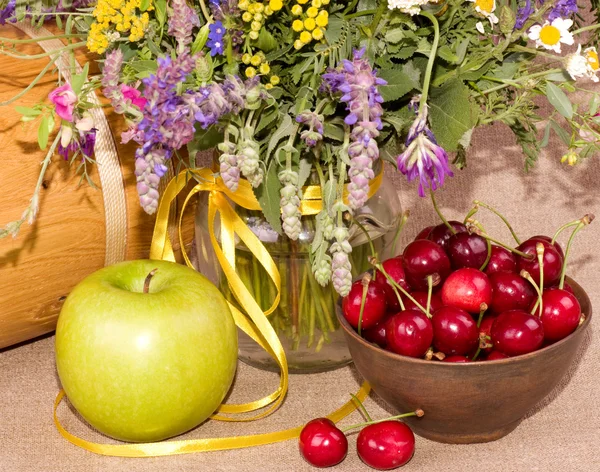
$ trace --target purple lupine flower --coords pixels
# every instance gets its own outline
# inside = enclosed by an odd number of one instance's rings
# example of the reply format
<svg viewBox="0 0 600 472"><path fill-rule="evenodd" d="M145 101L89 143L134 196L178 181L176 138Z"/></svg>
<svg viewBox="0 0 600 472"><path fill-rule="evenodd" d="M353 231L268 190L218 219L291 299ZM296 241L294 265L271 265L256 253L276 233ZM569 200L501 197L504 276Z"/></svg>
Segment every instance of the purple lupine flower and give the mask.
<svg viewBox="0 0 600 472"><path fill-rule="evenodd" d="M104 63L101 81L103 88L102 92L111 102L111 104L116 113L122 114L125 110L123 96L121 89L119 86L120 73L123 61L123 54L121 50L117 48L107 54Z"/></svg>
<svg viewBox="0 0 600 472"><path fill-rule="evenodd" d="M419 196L426 197L425 188L435 190L443 185L446 176L453 176L449 163L448 155L444 149L438 145L435 137L427 125L427 105L418 114L409 131L406 141L406 150L398 156L397 161L398 170L407 176L409 182L419 177Z"/></svg>
<svg viewBox="0 0 600 472"><path fill-rule="evenodd" d="M192 31L194 27L200 27L200 20L195 10L188 5L186 0L171 0L172 13L169 19L169 24L168 33L173 36L174 36L177 41L177 53L181 55L192 41Z"/></svg>
<svg viewBox="0 0 600 472"><path fill-rule="evenodd" d="M210 49L210 55L214 56L218 54L222 55L224 51L224 37L226 30L221 21L217 21L209 25L209 30L208 39L206 44Z"/></svg>
<svg viewBox="0 0 600 472"><path fill-rule="evenodd" d="M382 126L381 118L383 111L381 104L383 100L376 86L387 84L385 80L378 78L375 71L367 60L362 58L365 50L354 51L353 61L344 60L341 69L329 71L323 75L324 89L334 93L342 93L340 100L347 104L348 114L345 119L345 124L353 126L350 138L351 142L348 151L351 161L349 173L350 182L348 186L349 194L348 200L351 208L356 209L361 208L366 202L368 195L368 189L369 181L375 176L372 169L373 163L379 156L379 151L376 139Z"/></svg>
<svg viewBox="0 0 600 472"><path fill-rule="evenodd" d="M296 122L307 125L310 128L301 132L300 137L308 147L314 147L322 140L324 131L323 124L324 117L312 111L305 111L296 116Z"/></svg>
<svg viewBox="0 0 600 472"><path fill-rule="evenodd" d="M15 14L16 4L16 0L9 0L8 4L2 9L0 9L0 25L4 25L8 22L16 22Z"/></svg>
<svg viewBox="0 0 600 472"><path fill-rule="evenodd" d="M534 6L532 0L525 0L525 5L519 8L517 12L515 25L513 29L522 29L525 23L534 12Z"/></svg>
<svg viewBox="0 0 600 472"><path fill-rule="evenodd" d="M554 7L550 11L547 19L551 22L558 18L567 18L572 15L578 13L578 8L576 0L558 0Z"/></svg>

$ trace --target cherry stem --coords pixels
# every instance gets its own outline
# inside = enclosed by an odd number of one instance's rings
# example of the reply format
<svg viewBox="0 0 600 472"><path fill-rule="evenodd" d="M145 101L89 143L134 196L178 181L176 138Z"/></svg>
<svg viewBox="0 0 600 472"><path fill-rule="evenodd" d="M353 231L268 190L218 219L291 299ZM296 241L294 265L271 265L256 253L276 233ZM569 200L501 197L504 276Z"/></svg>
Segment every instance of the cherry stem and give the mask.
<svg viewBox="0 0 600 472"><path fill-rule="evenodd" d="M466 224L468 220L472 218L477 212L479 208L479 205L476 204L472 209L468 212L463 221L463 224Z"/></svg>
<svg viewBox="0 0 600 472"><path fill-rule="evenodd" d="M383 267L381 263L379 263L377 259L372 257L368 258L369 263L381 272L382 272L390 284L401 292L405 296L415 304L423 313L427 314L425 308L420 304L403 288L394 280L388 274Z"/></svg>
<svg viewBox="0 0 600 472"><path fill-rule="evenodd" d="M397 243L400 235L407 220L410 215L410 211L406 209L405 213L404 211L400 220L393 240L392 247L392 255L394 255L395 257L396 251L395 253Z"/></svg>
<svg viewBox="0 0 600 472"><path fill-rule="evenodd" d="M513 253L518 255L527 259L532 259L535 257L531 254L528 254L516 249L509 246L491 237L482 229L480 224L475 220L470 219L467 225L467 229L471 228L469 232L474 232L479 235L485 239L502 247ZM472 229L475 228L475 230Z"/></svg>
<svg viewBox="0 0 600 472"><path fill-rule="evenodd" d="M353 394L350 394L352 398L352 399L357 405L359 409L364 415L369 422L373 421L361 400Z"/></svg>
<svg viewBox="0 0 600 472"><path fill-rule="evenodd" d="M541 295L544 289L544 274L543 270L544 266L544 245L539 241L536 245L536 251L538 262L540 274L540 280L539 289L540 297L538 298L539 304L539 309L540 317L543 312L543 301Z"/></svg>
<svg viewBox="0 0 600 472"><path fill-rule="evenodd" d="M522 244L511 225L505 217L497 210L493 207L487 204L477 200L475 200L474 203L476 205L482 206L490 211L500 218L505 224L511 233L517 244L518 245Z"/></svg>
<svg viewBox="0 0 600 472"><path fill-rule="evenodd" d="M405 309L405 306L403 302L402 298L400 294L394 285L391 286L391 287L395 294L397 298L402 311L406 310Z"/></svg>
<svg viewBox="0 0 600 472"><path fill-rule="evenodd" d="M436 212L444 224L448 227L452 234L456 234L456 231L450 224L443 215L440 210L437 204L433 191L431 191L430 194L433 206Z"/></svg>
<svg viewBox="0 0 600 472"><path fill-rule="evenodd" d="M541 313L542 293L540 290L540 288L529 273L529 272L523 270L520 272L520 276L524 278L530 282L536 291L538 295L538 299L535 304L531 312L532 315L536 313L538 306L540 307L540 315Z"/></svg>
<svg viewBox="0 0 600 472"><path fill-rule="evenodd" d="M150 284L151 280L155 274L157 272L158 268L154 268L156 269L151 270L145 279L143 289L143 293L149 293Z"/></svg>
<svg viewBox="0 0 600 472"><path fill-rule="evenodd" d="M367 272L363 277L361 281L363 287L362 292L361 303L359 315L358 326L358 333L360 337L362 328L362 322L367 293L369 284L371 280L371 276Z"/></svg>
<svg viewBox="0 0 600 472"><path fill-rule="evenodd" d="M573 240L575 235L584 227L590 224L594 220L595 216L592 214L586 214L580 221L577 227L573 231L568 241L565 251L561 273L559 289L563 289L566 274L566 270L567 262Z"/></svg>
<svg viewBox="0 0 600 472"><path fill-rule="evenodd" d="M360 230L364 233L368 241L372 257L377 257L377 253L375 250L373 242L367 230L366 229L357 219L350 215L352 222L358 226ZM374 274L373 279L376 280L376 274Z"/></svg>
<svg viewBox="0 0 600 472"><path fill-rule="evenodd" d="M491 241L488 239L484 238L486 242L487 248L487 255L482 265L479 269L480 271L484 271L484 270L487 266L491 258L492 252L492 248Z"/></svg>
<svg viewBox="0 0 600 472"><path fill-rule="evenodd" d="M480 327L482 320L484 316L485 311L487 311L488 307L489 306L485 303L482 303L480 306L480 311L478 320L477 325L478 329Z"/></svg>
<svg viewBox="0 0 600 472"><path fill-rule="evenodd" d="M426 313L425 313L428 318L431 318L430 311L431 305L431 301L433 286L433 277L434 276L430 275L427 277L428 287L428 293L427 298Z"/></svg>
<svg viewBox="0 0 600 472"><path fill-rule="evenodd" d="M565 230L571 227L579 225L581 221L581 219L577 219L577 220L567 223L560 227L555 233L552 239L551 243L554 244L559 235Z"/></svg>
<svg viewBox="0 0 600 472"><path fill-rule="evenodd" d="M385 418L352 425L346 427L341 431L344 433L352 429L356 429L357 428L379 423L395 420L403 418L417 416L415 417L420 417L424 416L424 410L420 409L415 410L415 411Z"/></svg>

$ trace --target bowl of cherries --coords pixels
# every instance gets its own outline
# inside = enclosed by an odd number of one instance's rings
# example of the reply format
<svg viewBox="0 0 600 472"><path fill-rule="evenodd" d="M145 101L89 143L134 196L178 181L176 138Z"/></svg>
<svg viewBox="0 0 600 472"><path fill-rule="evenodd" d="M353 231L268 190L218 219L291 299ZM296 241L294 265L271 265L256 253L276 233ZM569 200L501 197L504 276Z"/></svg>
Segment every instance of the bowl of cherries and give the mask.
<svg viewBox="0 0 600 472"><path fill-rule="evenodd" d="M594 215L587 215L560 228L553 238L539 235L520 241L508 223L515 240L515 245L504 244L490 236L473 216L481 205L498 214L495 209L476 201L476 206L462 222L444 220L439 226L424 228L400 255L383 261L371 256L372 270L354 282L349 294L340 301L337 314L356 368L381 398L398 411L425 410L424 418L406 418L406 423L420 436L446 443L471 443L493 441L513 431L530 410L557 386L577 356L592 316L590 300L581 286L566 276L566 264L575 234L591 222ZM556 236L568 229L572 230L565 251L556 241Z"/></svg>

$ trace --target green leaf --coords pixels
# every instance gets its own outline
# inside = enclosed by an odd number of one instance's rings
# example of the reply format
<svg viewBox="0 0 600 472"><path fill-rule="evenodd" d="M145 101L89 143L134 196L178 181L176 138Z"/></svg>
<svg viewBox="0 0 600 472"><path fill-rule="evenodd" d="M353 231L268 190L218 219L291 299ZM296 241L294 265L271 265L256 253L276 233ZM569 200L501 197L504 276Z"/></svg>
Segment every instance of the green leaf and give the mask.
<svg viewBox="0 0 600 472"><path fill-rule="evenodd" d="M262 111L261 116L254 134L257 134L264 129L271 125L274 120L279 116L279 112L277 108L275 108L269 113Z"/></svg>
<svg viewBox="0 0 600 472"><path fill-rule="evenodd" d="M140 60L138 61L131 61L128 65L137 72L143 72L156 73L158 66L157 60Z"/></svg>
<svg viewBox="0 0 600 472"><path fill-rule="evenodd" d="M16 111L21 114L28 117L33 117L38 116L42 113L41 110L32 108L19 106L15 106L15 111Z"/></svg>
<svg viewBox="0 0 600 472"><path fill-rule="evenodd" d="M347 22L340 16L337 14L333 15L329 18L329 22L325 31L325 38L329 46L338 43L342 37L344 26Z"/></svg>
<svg viewBox="0 0 600 472"><path fill-rule="evenodd" d="M41 150L43 150L47 147L49 136L49 128L48 124L49 124L48 116L44 116L41 121L38 130L38 143Z"/></svg>
<svg viewBox="0 0 600 472"><path fill-rule="evenodd" d="M259 36L256 42L256 46L264 52L267 53L276 49L279 44L275 38L265 27L260 30Z"/></svg>
<svg viewBox="0 0 600 472"><path fill-rule="evenodd" d="M452 79L437 89L432 89L429 102L431 127L440 145L447 151L456 151L461 140L467 131L474 127L477 121L478 109L470 100L470 95L468 87L459 79Z"/></svg>
<svg viewBox="0 0 600 472"><path fill-rule="evenodd" d="M546 95L548 100L561 115L570 120L573 116L573 109L572 105L570 101L564 92L557 86L551 82L546 82Z"/></svg>
<svg viewBox="0 0 600 472"><path fill-rule="evenodd" d="M326 121L324 125L324 137L335 140L339 142L343 142L344 138L344 131L342 127L328 121Z"/></svg>
<svg viewBox="0 0 600 472"><path fill-rule="evenodd" d="M192 45L191 50L192 55L198 53L205 45L207 41L209 32L209 24L207 23L201 27Z"/></svg>
<svg viewBox="0 0 600 472"><path fill-rule="evenodd" d="M330 214L333 206L336 200L337 196L337 188L336 190L337 185L335 179L329 179L325 184L324 188L322 190L323 194L322 198L324 207Z"/></svg>
<svg viewBox="0 0 600 472"><path fill-rule="evenodd" d="M281 184L278 177L278 163L274 159L269 166L263 182L258 188L254 189L256 197L261 207L263 214L270 225L278 234L282 234L281 212L280 203L280 196Z"/></svg>
<svg viewBox="0 0 600 472"><path fill-rule="evenodd" d="M549 122L548 122L545 128L543 138L540 144L540 148L544 148L548 145L550 136L551 127L551 123Z"/></svg>
<svg viewBox="0 0 600 472"><path fill-rule="evenodd" d="M399 42L404 38L405 38L405 34L403 30L399 28L392 28L394 29L390 29L385 33L384 38L386 42L390 43L395 44Z"/></svg>
<svg viewBox="0 0 600 472"><path fill-rule="evenodd" d="M571 135L561 127L558 123L551 119L550 124L550 125L554 131L561 140L562 142L568 146L570 146L571 142Z"/></svg>
<svg viewBox="0 0 600 472"><path fill-rule="evenodd" d="M280 140L290 135L295 130L295 125L290 115L286 114L285 115L279 127L273 133L269 142L266 156L266 160L268 160L271 154L277 145Z"/></svg>
<svg viewBox="0 0 600 472"><path fill-rule="evenodd" d="M562 71L553 73L546 76L545 75L546 80L552 81L555 82L564 82L571 81L572 79L568 73L568 72L564 70Z"/></svg>
<svg viewBox="0 0 600 472"><path fill-rule="evenodd" d="M142 12L145 12L149 7L151 2L149 1L151 0L141 0L139 8Z"/></svg>
<svg viewBox="0 0 600 472"><path fill-rule="evenodd" d="M161 27L164 25L166 19L166 15L167 1L165 0L155 0L154 4L155 12L155 16L158 22Z"/></svg>
<svg viewBox="0 0 600 472"><path fill-rule="evenodd" d="M383 69L378 72L378 76L386 81L387 85L378 86L378 89L385 102L396 100L402 97L414 89L419 87L418 83L414 81L411 77L402 70L398 69Z"/></svg>
<svg viewBox="0 0 600 472"><path fill-rule="evenodd" d="M79 74L73 74L71 82L71 86L74 92L78 97L85 82L86 82L89 70L89 62L86 62L81 73Z"/></svg>
<svg viewBox="0 0 600 472"><path fill-rule="evenodd" d="M589 108L589 115L593 116L596 115L598 109L599 103L598 95L596 94L595 94L590 103Z"/></svg>
<svg viewBox="0 0 600 472"><path fill-rule="evenodd" d="M448 45L444 45L438 49L437 54L439 57L449 63L454 64L458 63L459 58L458 57L450 48Z"/></svg>
<svg viewBox="0 0 600 472"><path fill-rule="evenodd" d="M312 165L308 159L300 159L298 169L298 186L303 187L308 179L311 173L312 169Z"/></svg>
<svg viewBox="0 0 600 472"><path fill-rule="evenodd" d="M198 125L195 126L196 131L194 134L194 139L187 144L187 148L190 156L194 156L197 152L213 148L223 141L223 133L214 126L211 126L205 130Z"/></svg>

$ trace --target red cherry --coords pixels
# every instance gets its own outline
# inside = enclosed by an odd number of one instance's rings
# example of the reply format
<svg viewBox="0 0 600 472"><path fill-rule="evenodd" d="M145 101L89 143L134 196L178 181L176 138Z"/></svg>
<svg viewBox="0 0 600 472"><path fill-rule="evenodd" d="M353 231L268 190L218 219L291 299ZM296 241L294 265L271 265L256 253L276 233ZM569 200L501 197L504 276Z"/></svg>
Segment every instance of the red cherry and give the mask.
<svg viewBox="0 0 600 472"><path fill-rule="evenodd" d="M389 470L397 468L407 463L412 458L415 448L415 438L411 429L404 423L397 421L386 421L374 424L367 426L360 431L357 440L357 451L360 458L366 465L379 470Z"/></svg>
<svg viewBox="0 0 600 472"><path fill-rule="evenodd" d="M455 355L453 356L444 357L443 362L454 363L467 363L472 361L469 358L464 356Z"/></svg>
<svg viewBox="0 0 600 472"><path fill-rule="evenodd" d="M563 289L573 295L575 295L575 293L572 287L566 282L564 282ZM545 290L554 290L559 288L558 284L553 286L549 287Z"/></svg>
<svg viewBox="0 0 600 472"><path fill-rule="evenodd" d="M442 287L442 301L447 305L463 309L471 313L479 313L484 302L488 307L492 299L492 287L487 275L479 270L472 268L462 268L454 272L447 278Z"/></svg>
<svg viewBox="0 0 600 472"><path fill-rule="evenodd" d="M392 316L386 324L386 349L401 355L412 357L422 357L431 345L433 337L433 330L431 321L420 310L406 310Z"/></svg>
<svg viewBox="0 0 600 472"><path fill-rule="evenodd" d="M453 269L459 269L465 267L480 268L486 260L488 251L486 239L476 234L470 234L467 232L461 232L451 236L446 243L446 251L450 259Z"/></svg>
<svg viewBox="0 0 600 472"><path fill-rule="evenodd" d="M544 286L550 286L559 280L562 268L563 259L551 243L541 240L532 240L531 239L522 243L518 248L520 251L533 256L532 258L526 258L522 256L517 256L519 273L523 270L527 271L532 277L536 283L540 284L540 267L537 259L536 244L541 242L544 246L543 264L544 278Z"/></svg>
<svg viewBox="0 0 600 472"><path fill-rule="evenodd" d="M433 224L432 226L428 226L421 230L414 239L414 240L423 239L427 239L429 235L434 227Z"/></svg>
<svg viewBox="0 0 600 472"><path fill-rule="evenodd" d="M486 339L487 343L491 344L491 329L494 322L497 316L493 315L486 315L482 320L479 329L479 335L481 339L482 334ZM492 352L492 347L487 348L482 348L481 352L484 354Z"/></svg>
<svg viewBox="0 0 600 472"><path fill-rule="evenodd" d="M428 293L423 291L416 291L409 294L426 310L427 303ZM443 306L444 306L441 297L438 293L432 293L430 304L430 313L432 313ZM410 309L414 309L419 310L416 304L411 300L404 296L402 299L406 310Z"/></svg>
<svg viewBox="0 0 600 472"><path fill-rule="evenodd" d="M552 243L552 239L548 236L542 235L536 235L529 238L527 239L530 240L536 240L538 241ZM562 248L560 244L556 241L552 244L562 258L564 259L564 253Z"/></svg>
<svg viewBox="0 0 600 472"><path fill-rule="evenodd" d="M433 344L436 349L449 356L458 355L465 355L475 350L478 344L478 336L479 332L476 324L471 315L462 309L450 306L444 306L435 312L431 320L433 327Z"/></svg>
<svg viewBox="0 0 600 472"><path fill-rule="evenodd" d="M382 264L385 271L397 284L407 291L409 291L410 287L406 281L405 271L403 265L402 255L385 260ZM397 311L400 307L396 294L391 284L381 271L376 270L375 280L371 283L376 283L380 285L385 292L387 305L390 311Z"/></svg>
<svg viewBox="0 0 600 472"><path fill-rule="evenodd" d="M366 330L362 331L362 337L372 343L376 344L381 348L385 349L387 344L386 338L387 324L390 318L391 317L385 317L373 326Z"/></svg>
<svg viewBox="0 0 600 472"><path fill-rule="evenodd" d="M441 279L441 281L447 277L450 272L450 262L444 250L437 244L431 241L422 239L411 242L405 249L403 255L405 270L409 284L416 290L424 290L428 288L427 277L437 274Z"/></svg>
<svg viewBox="0 0 600 472"><path fill-rule="evenodd" d="M581 307L576 297L564 289L553 289L545 291L542 296L542 312L540 316L544 331L545 340L549 342L555 342L566 337L574 331L578 327L581 316ZM539 307L536 313L539 314Z"/></svg>
<svg viewBox="0 0 600 472"><path fill-rule="evenodd" d="M386 299L384 291L379 284L369 282L363 313L361 329L367 329L373 326L385 316L386 310ZM363 284L360 279L352 284L350 292L343 300L342 305L344 316L351 326L358 328L363 290Z"/></svg>
<svg viewBox="0 0 600 472"><path fill-rule="evenodd" d="M517 260L514 254L510 251L500 246L492 245L492 247L490 259L486 267L485 271L487 275L498 272L517 272Z"/></svg>
<svg viewBox="0 0 600 472"><path fill-rule="evenodd" d="M318 418L310 421L305 425L300 434L299 439L299 449L301 454L308 463L314 466L323 468L330 467L339 463L345 458L348 450L348 442L346 437L342 431L338 429L332 421L326 418Z"/></svg>
<svg viewBox="0 0 600 472"><path fill-rule="evenodd" d="M536 317L522 310L510 310L499 314L492 326L491 333L493 348L509 356L515 356L524 354L535 351L541 347L544 340L544 330L541 321Z"/></svg>
<svg viewBox="0 0 600 472"><path fill-rule="evenodd" d="M509 358L509 356L499 351L493 351L488 354L488 355L485 360L491 361Z"/></svg>
<svg viewBox="0 0 600 472"><path fill-rule="evenodd" d="M490 309L496 313L501 313L513 309L520 309L525 310L531 307L531 303L536 299L537 295L535 290L529 282L518 274L509 272L499 272L491 274L489 277L493 292L492 300L490 304Z"/></svg>
<svg viewBox="0 0 600 472"><path fill-rule="evenodd" d="M452 232L445 223L440 224L434 227L428 235L428 239L436 243L445 249L448 241L452 235L456 233L467 232L467 228L464 224L457 221L452 220L448 222L455 232Z"/></svg>

